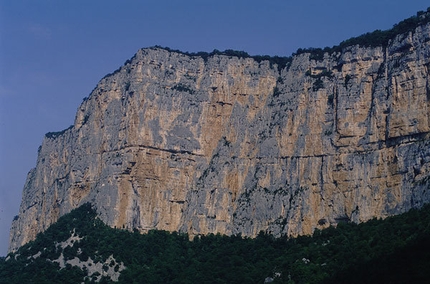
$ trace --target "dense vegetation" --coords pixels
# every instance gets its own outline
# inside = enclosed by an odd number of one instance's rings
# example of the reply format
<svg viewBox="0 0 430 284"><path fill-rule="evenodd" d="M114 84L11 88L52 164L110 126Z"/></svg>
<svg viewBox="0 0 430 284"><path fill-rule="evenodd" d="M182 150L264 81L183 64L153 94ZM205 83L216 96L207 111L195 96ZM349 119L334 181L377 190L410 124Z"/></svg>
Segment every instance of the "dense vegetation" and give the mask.
<svg viewBox="0 0 430 284"><path fill-rule="evenodd" d="M353 37L342 42L338 45L332 47L318 48L299 48L294 55L297 55L305 53L310 53L310 59L320 60L323 59L324 54L327 53L342 52L346 47L357 45L364 47L376 47L380 46L385 47L389 44L389 41L393 39L398 35L407 33L415 30L418 26L426 24L430 22L430 6L426 12L422 11L417 12L417 14L394 25L393 28L384 31L380 30L375 30L375 31L366 33L357 37Z"/></svg>
<svg viewBox="0 0 430 284"><path fill-rule="evenodd" d="M255 239L232 236L211 235L196 237L191 242L186 234L170 233L163 231L152 231L144 235L134 232L110 228L101 222L90 204L86 204L64 216L46 231L38 235L36 240L20 248L15 254L10 254L6 259L0 259L0 283L81 283L87 274L78 267L69 265L62 269L54 262L46 260L55 260L63 253L65 259L71 259L77 256L82 262L90 258L103 263L112 254L118 262L123 262L126 267L119 279L119 283L262 283L273 279L273 283L424 283L430 275L430 204L419 210L414 209L405 214L381 220L372 220L364 224L342 223L336 228L315 231L314 235L295 238L275 238L262 232ZM73 232L84 238L61 251L57 244L68 239ZM87 277L85 283L93 282L96 277ZM110 282L110 278L103 277L101 283ZM38 258L31 257L41 252Z"/></svg>

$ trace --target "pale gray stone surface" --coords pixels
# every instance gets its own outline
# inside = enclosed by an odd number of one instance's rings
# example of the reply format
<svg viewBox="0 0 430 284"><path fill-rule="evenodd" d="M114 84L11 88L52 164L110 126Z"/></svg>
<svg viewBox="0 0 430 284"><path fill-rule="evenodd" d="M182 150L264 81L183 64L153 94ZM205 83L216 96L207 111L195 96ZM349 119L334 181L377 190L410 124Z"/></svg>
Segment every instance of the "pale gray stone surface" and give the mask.
<svg viewBox="0 0 430 284"><path fill-rule="evenodd" d="M36 167L28 173L18 218L12 222L10 251L28 242L64 214L88 201L96 206L102 220L110 226L136 228L143 232L152 229L187 232L191 235L215 233L255 236L261 230L278 235L310 234L316 228L323 228L345 220L359 222L400 213L428 202L430 198L430 143L429 139L430 125L429 109L430 91L428 67L430 63L430 25L424 25L410 33L397 36L386 48L351 46L339 53L325 54L322 59L312 59L309 53L299 54L283 69L266 61L218 55L202 58L154 47L139 50L136 55L117 71L101 80L88 98L79 106L73 126L63 132L47 134L40 149Z"/></svg>

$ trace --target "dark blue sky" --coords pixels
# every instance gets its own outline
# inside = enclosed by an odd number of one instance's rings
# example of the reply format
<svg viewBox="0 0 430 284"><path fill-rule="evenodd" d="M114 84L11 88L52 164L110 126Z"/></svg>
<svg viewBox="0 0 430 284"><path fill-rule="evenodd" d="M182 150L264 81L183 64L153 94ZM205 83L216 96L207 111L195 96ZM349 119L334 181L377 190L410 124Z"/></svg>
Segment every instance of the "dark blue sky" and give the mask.
<svg viewBox="0 0 430 284"><path fill-rule="evenodd" d="M252 55L270 55L289 56L299 48L333 46L348 38L378 29L389 29L396 23L430 7L428 0L363 0L359 1L329 0L298 1L276 0L261 1L223 0L212 1L174 0L169 1L155 0L142 1L123 0L119 1L47 0L0 0L0 255L6 255L11 220L18 212L22 190L28 171L35 166L37 150L46 132L62 130L73 124L75 113L83 98L87 96L103 76L115 70L134 54L139 48L159 45L190 52L232 49L245 51Z"/></svg>

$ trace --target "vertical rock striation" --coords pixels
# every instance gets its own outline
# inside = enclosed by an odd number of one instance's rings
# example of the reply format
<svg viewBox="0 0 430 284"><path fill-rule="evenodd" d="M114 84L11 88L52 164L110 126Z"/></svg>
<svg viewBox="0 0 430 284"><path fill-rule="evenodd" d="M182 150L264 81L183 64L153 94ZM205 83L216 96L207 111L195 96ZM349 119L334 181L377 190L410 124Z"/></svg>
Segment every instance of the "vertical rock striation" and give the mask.
<svg viewBox="0 0 430 284"><path fill-rule="evenodd" d="M397 36L385 47L363 47L354 45L320 56L306 52L294 56L285 68L266 60L215 54L210 56L191 55L155 47L140 50L118 70L102 79L77 110L74 125L61 132L46 134L40 149L36 167L30 171L24 189L19 215L12 223L10 252L32 239L61 216L85 202L91 202L96 206L102 220L112 227L137 229L143 232L152 229L187 232L191 235L214 233L254 236L262 230L278 236L284 234L293 236L312 233L315 228L324 228L342 221L362 222L375 217L383 217L401 213L430 201L430 125L429 108L430 24L418 26L415 30Z"/></svg>

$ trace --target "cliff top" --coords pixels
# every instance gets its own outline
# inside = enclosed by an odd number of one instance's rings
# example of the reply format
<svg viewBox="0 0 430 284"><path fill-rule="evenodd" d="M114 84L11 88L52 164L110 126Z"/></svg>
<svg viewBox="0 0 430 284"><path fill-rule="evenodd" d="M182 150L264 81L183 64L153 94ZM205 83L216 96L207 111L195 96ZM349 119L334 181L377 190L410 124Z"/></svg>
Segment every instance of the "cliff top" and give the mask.
<svg viewBox="0 0 430 284"><path fill-rule="evenodd" d="M215 49L211 52L200 51L198 52L189 52L156 45L151 47L143 48L141 49L162 49L168 51L182 54L193 57L200 57L207 61L211 56L220 55L231 57L246 58L251 58L259 62L268 60L272 67L275 63L279 71L291 64L293 57L302 54L307 53L311 54L310 59L321 60L325 53L330 53L341 52L346 48L357 45L364 47L375 47L379 46L386 47L392 39L393 39L398 35L407 33L414 30L419 26L426 24L430 22L430 7L425 11L419 11L413 16L393 25L392 29L384 30L377 30L363 34L359 36L350 38L341 42L340 44L331 47L317 48L313 47L307 48L300 48L290 56L251 55L244 51L229 49L222 51ZM113 72L107 74L104 78L108 77L117 73L122 68L120 67ZM132 61L136 56L136 53L133 57L125 61L124 65L126 65Z"/></svg>
<svg viewBox="0 0 430 284"><path fill-rule="evenodd" d="M340 44L332 47L318 48L311 47L309 48L300 48L290 56L251 55L244 51L240 51L229 49L222 51L215 49L211 52L186 52L166 47L158 46L150 47L150 49L159 48L172 52L176 52L190 56L199 56L206 60L215 55L223 55L232 57L247 58L252 58L258 62L266 60L276 64L282 68L286 66L292 60L292 56L298 55L304 53L319 54L339 52L348 47L356 45L367 47L387 46L390 40L394 39L397 35L406 33L415 30L418 26L426 24L430 22L430 7L425 11L420 11L416 13L416 15L406 19L396 24L394 24L392 28L387 30L377 30L363 34L359 36L350 38L341 42Z"/></svg>

